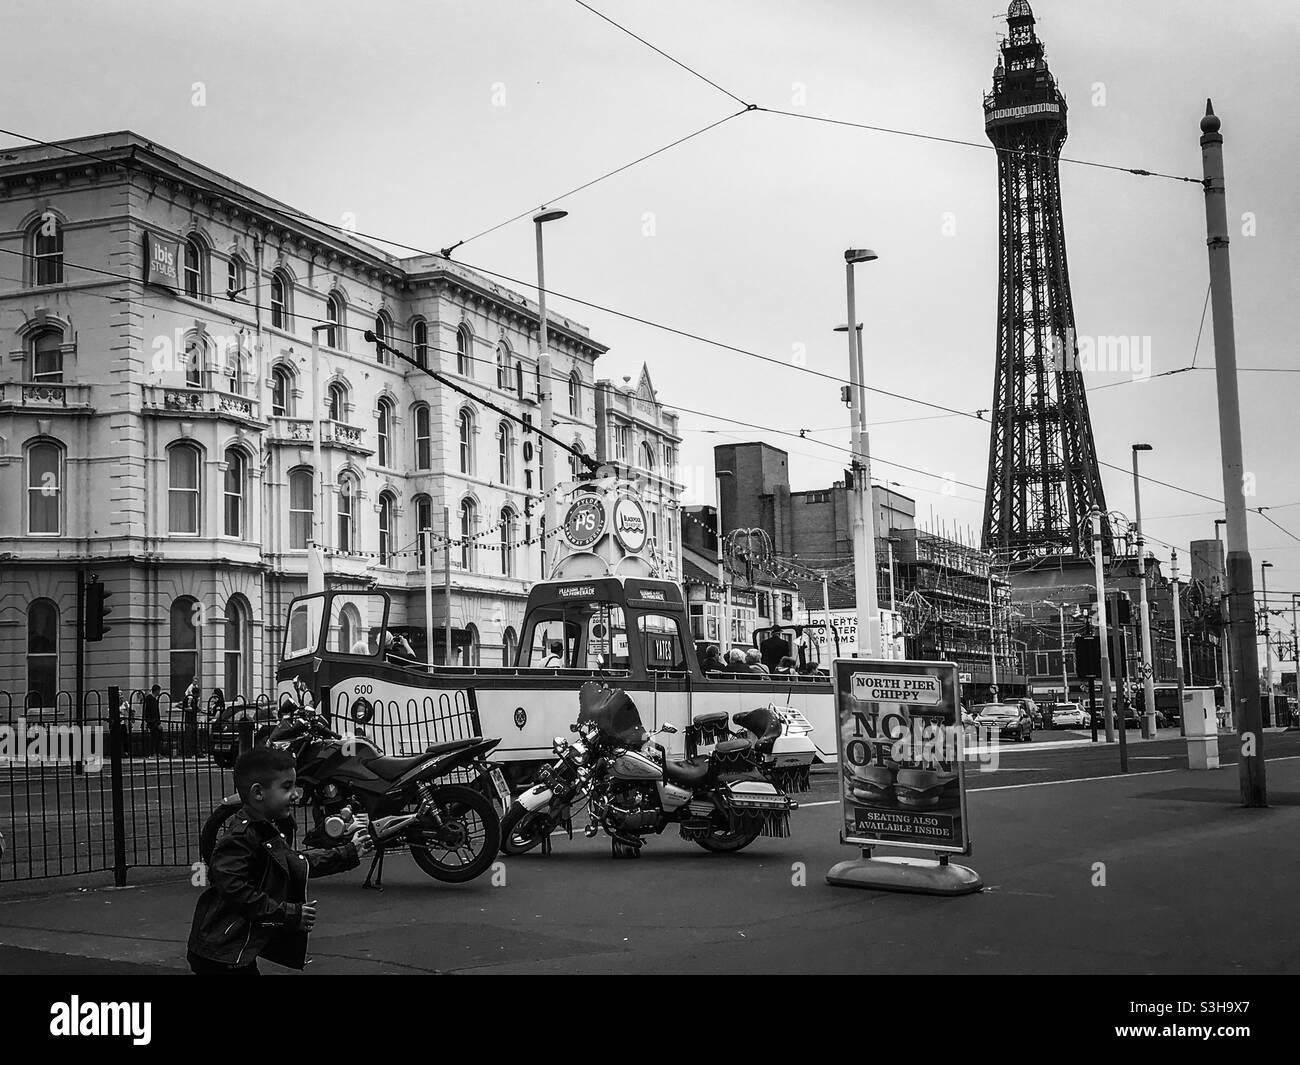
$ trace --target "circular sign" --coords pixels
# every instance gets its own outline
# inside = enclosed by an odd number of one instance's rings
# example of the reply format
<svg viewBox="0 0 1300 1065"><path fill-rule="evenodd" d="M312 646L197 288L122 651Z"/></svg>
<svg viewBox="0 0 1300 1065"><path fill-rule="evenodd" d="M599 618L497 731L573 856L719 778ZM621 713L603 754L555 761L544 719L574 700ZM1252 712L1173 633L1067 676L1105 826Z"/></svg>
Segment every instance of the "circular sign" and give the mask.
<svg viewBox="0 0 1300 1065"><path fill-rule="evenodd" d="M514 722L518 728L522 730L525 726L527 721L527 714L523 707L517 707L514 713Z"/></svg>
<svg viewBox="0 0 1300 1065"><path fill-rule="evenodd" d="M629 497L621 497L614 506L614 531L618 540L629 553L638 553L644 548L647 537L647 524L644 510L637 501Z"/></svg>
<svg viewBox="0 0 1300 1065"><path fill-rule="evenodd" d="M604 533L606 521L604 504L596 496L583 496L574 501L564 518L564 533L569 542L576 547L589 547Z"/></svg>

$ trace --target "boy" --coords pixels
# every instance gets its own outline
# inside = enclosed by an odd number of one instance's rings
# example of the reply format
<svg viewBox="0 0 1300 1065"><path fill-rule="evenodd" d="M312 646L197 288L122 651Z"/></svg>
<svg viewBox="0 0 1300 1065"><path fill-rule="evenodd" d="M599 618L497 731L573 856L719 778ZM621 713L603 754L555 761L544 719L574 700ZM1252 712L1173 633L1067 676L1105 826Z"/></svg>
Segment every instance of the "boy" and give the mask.
<svg viewBox="0 0 1300 1065"><path fill-rule="evenodd" d="M287 751L257 746L240 755L234 767L235 783L243 803L216 844L207 873L208 885L197 901L186 957L195 974L258 975L258 956L301 971L306 961L307 937L316 920L316 901L306 901L309 875L328 875L355 867L373 845L366 829L360 829L350 841L336 848L295 851L289 845L283 829L292 830L291 806L296 783L294 759Z"/></svg>

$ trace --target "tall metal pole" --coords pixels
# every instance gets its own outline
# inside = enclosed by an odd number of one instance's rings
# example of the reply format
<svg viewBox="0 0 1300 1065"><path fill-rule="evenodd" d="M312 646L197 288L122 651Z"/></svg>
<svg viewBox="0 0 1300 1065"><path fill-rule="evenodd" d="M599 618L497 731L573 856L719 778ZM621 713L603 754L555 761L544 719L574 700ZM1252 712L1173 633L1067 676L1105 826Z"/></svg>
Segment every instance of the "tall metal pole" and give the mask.
<svg viewBox="0 0 1300 1065"><path fill-rule="evenodd" d="M996 638L992 574L991 567L988 577L989 620L990 634L990 651L991 687L996 688L998 683Z"/></svg>
<svg viewBox="0 0 1300 1065"><path fill-rule="evenodd" d="M1141 516L1140 483L1138 468L1138 455L1140 450L1149 450L1149 445L1133 445L1132 456L1135 500L1135 526L1137 545L1137 565L1139 580L1139 613L1141 640L1141 657L1144 705L1145 730L1149 736L1155 736L1155 706L1152 652L1149 617L1144 541Z"/></svg>
<svg viewBox="0 0 1300 1065"><path fill-rule="evenodd" d="M851 418L851 449L854 469L853 516L856 611L858 616L858 657L879 657L880 649L873 504L871 499L869 441L865 432L864 397L864 368L858 330L849 327L846 331L849 341ZM854 263L875 260L875 252L851 249L845 253L848 326L857 323L854 278Z"/></svg>
<svg viewBox="0 0 1300 1065"><path fill-rule="evenodd" d="M450 529L450 514L449 507L443 506L444 572L444 594L445 616L444 626L445 646L445 665L452 665L452 648L451 569L450 556L451 552Z"/></svg>
<svg viewBox="0 0 1300 1065"><path fill-rule="evenodd" d="M1113 696L1106 613L1107 602L1103 564L1103 539L1100 510L1095 505L1091 510L1092 539L1098 616L1099 650L1106 742L1114 742Z"/></svg>
<svg viewBox="0 0 1300 1065"><path fill-rule="evenodd" d="M1180 723L1180 736L1185 736L1184 709L1184 667L1181 619L1179 574L1177 554L1176 550L1171 549L1171 575L1173 606L1175 646L1175 672L1177 688L1178 712Z"/></svg>
<svg viewBox="0 0 1300 1065"><path fill-rule="evenodd" d="M835 657L839 657L839 646L838 635L832 623L829 609L828 586L828 576L824 571L821 576L823 607L827 632L834 641L835 651Z"/></svg>
<svg viewBox="0 0 1300 1065"><path fill-rule="evenodd" d="M715 482L717 487L716 540L719 575L723 588L723 617L722 622L724 644L729 650L733 644L734 638L731 622L730 576L726 564L725 537L722 504L722 477L735 475L733 471L715 471Z"/></svg>
<svg viewBox="0 0 1300 1065"><path fill-rule="evenodd" d="M567 212L557 210L540 213L532 218L535 224L539 315L539 349L538 362L540 385L540 409L541 427L546 435L553 434L554 427L552 365L549 350L549 338L544 271L543 226L545 222L565 217ZM540 459L539 489L544 493L543 506L542 577L547 577L550 548L545 538L556 528L556 500L553 492L548 491L558 480L555 473L555 447L545 435L539 439Z"/></svg>
<svg viewBox="0 0 1300 1065"><path fill-rule="evenodd" d="M1236 728L1236 718L1229 652L1229 634L1230 602L1226 592L1226 552L1220 551L1222 581L1220 583L1220 652L1224 706L1229 724ZM1214 523L1215 527L1216 540L1222 548L1221 526L1226 526L1226 519L1216 519Z"/></svg>
<svg viewBox="0 0 1300 1065"><path fill-rule="evenodd" d="M433 585L432 578L433 557L433 535L431 529L421 529L420 533L424 554L424 578L426 625L426 663L431 669L434 663Z"/></svg>
<svg viewBox="0 0 1300 1065"><path fill-rule="evenodd" d="M1271 712L1272 707L1273 679L1271 640L1271 631L1268 602L1266 572L1267 568L1271 568L1271 563L1264 561L1261 565L1262 610L1264 629L1265 663L1264 684L1266 704Z"/></svg>
<svg viewBox="0 0 1300 1065"><path fill-rule="evenodd" d="M1065 652L1064 603L1058 603L1059 618L1060 644L1062 676L1062 702L1069 702L1069 694Z"/></svg>
<svg viewBox="0 0 1300 1065"><path fill-rule="evenodd" d="M1268 805L1261 708L1256 693L1258 670L1258 654L1254 626L1254 594L1243 481L1244 471L1231 288L1228 230L1220 122L1207 99L1206 115L1200 122L1208 250L1223 483L1227 523L1227 585L1231 615L1230 637L1237 725L1240 744L1238 763L1241 804L1252 808Z"/></svg>

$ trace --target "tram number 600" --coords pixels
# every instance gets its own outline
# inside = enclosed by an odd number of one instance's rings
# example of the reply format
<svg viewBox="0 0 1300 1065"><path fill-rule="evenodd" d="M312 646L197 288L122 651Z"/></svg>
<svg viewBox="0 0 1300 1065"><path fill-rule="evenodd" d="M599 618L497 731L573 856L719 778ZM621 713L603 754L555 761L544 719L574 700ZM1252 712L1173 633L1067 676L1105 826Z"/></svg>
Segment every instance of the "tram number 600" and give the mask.
<svg viewBox="0 0 1300 1065"><path fill-rule="evenodd" d="M354 694L358 695L369 694L373 693L373 684L357 684L355 687Z"/></svg>

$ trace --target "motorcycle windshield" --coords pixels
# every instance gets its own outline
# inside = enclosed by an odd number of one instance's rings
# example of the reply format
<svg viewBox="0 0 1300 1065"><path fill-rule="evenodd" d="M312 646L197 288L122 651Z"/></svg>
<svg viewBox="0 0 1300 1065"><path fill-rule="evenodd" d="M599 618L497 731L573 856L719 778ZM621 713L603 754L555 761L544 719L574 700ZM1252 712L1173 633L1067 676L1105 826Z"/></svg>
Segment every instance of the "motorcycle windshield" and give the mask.
<svg viewBox="0 0 1300 1065"><path fill-rule="evenodd" d="M636 705L622 689L613 689L603 694L579 714L579 722L592 721L601 733L613 742L621 746L635 747L644 744L650 737L644 728Z"/></svg>

